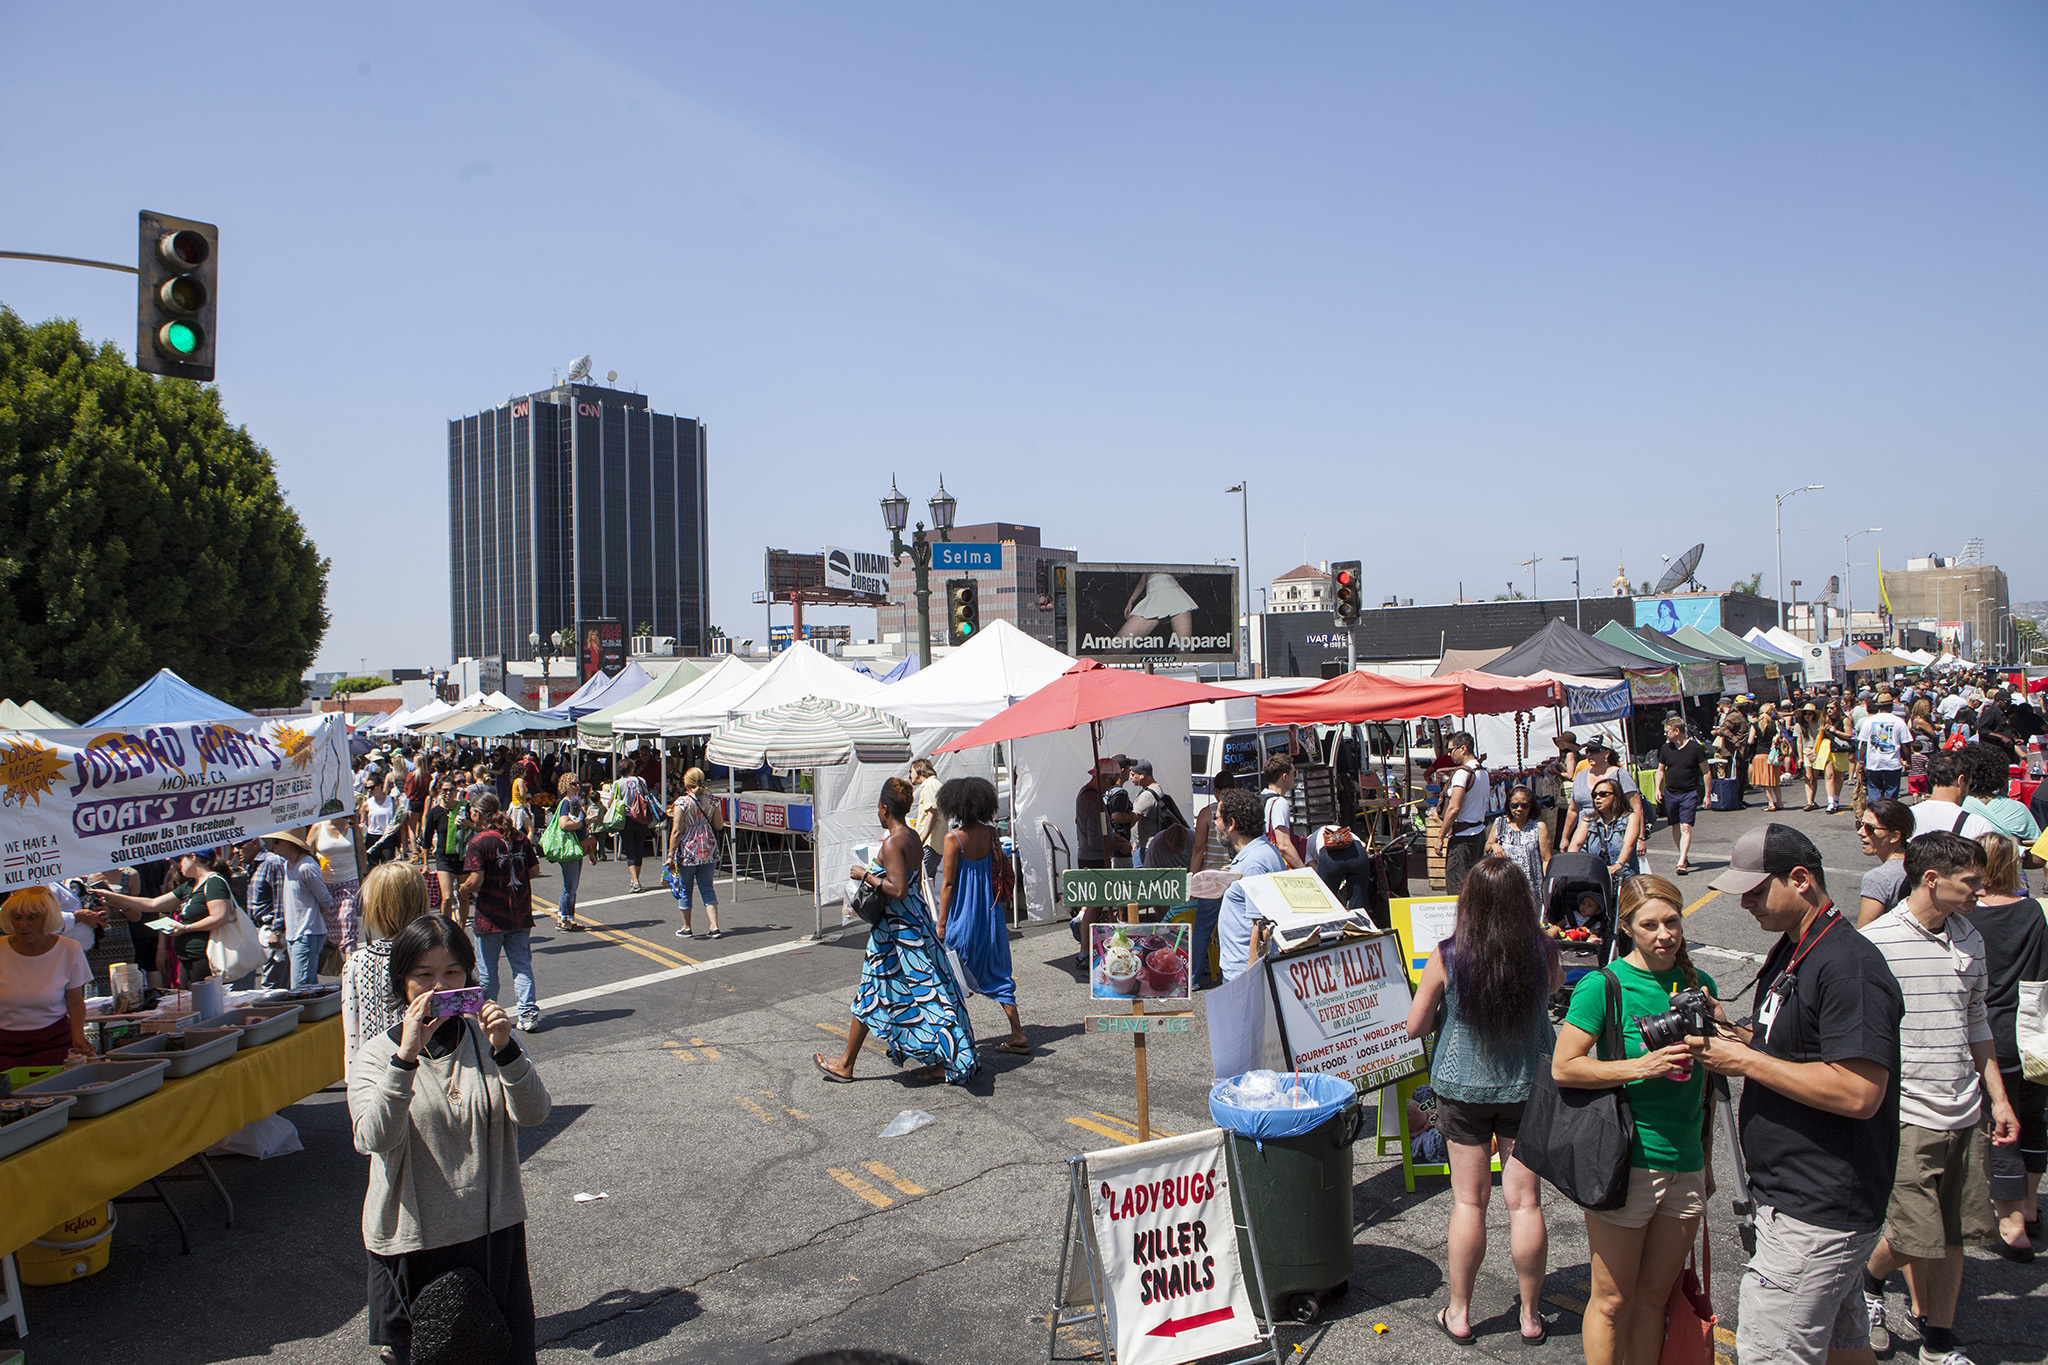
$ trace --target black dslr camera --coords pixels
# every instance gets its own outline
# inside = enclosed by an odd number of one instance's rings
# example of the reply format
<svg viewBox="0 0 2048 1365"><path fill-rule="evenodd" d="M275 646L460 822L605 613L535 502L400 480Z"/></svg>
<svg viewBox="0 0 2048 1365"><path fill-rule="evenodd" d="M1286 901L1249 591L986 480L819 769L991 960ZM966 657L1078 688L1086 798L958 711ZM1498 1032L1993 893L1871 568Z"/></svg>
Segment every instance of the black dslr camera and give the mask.
<svg viewBox="0 0 2048 1365"><path fill-rule="evenodd" d="M1681 1042L1688 1036L1713 1036L1717 1031L1710 1000L1703 989L1696 987L1675 992L1671 997L1671 1010L1654 1016L1634 1016L1633 1020L1647 1051L1655 1051Z"/></svg>

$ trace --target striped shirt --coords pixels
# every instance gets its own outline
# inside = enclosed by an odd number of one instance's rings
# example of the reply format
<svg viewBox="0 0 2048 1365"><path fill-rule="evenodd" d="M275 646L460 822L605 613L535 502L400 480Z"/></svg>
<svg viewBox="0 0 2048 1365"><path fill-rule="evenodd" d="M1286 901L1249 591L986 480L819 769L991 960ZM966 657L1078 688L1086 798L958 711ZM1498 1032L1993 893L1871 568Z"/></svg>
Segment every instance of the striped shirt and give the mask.
<svg viewBox="0 0 2048 1365"><path fill-rule="evenodd" d="M1950 915L1942 931L1930 931L1912 913L1909 902L1902 902L1862 931L1884 956L1900 987L1905 1008L1900 1030L1900 1123L1941 1131L1957 1131L1976 1125L1981 1110L1981 1088L1970 1044L1993 1041L1987 1013L1988 976L1984 938L1965 916Z"/></svg>

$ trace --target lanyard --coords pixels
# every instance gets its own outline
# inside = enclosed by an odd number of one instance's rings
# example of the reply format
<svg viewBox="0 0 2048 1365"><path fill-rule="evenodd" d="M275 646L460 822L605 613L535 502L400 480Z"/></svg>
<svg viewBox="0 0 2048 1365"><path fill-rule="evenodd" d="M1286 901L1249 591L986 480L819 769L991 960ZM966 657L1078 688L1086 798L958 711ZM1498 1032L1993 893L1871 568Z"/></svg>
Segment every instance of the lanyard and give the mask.
<svg viewBox="0 0 2048 1365"><path fill-rule="evenodd" d="M1820 917L1829 921L1819 934L1814 936L1812 943L1808 944L1803 937L1795 949L1795 953L1781 976L1787 973L1795 972L1800 962L1837 923L1841 922L1841 916L1831 907Z"/></svg>

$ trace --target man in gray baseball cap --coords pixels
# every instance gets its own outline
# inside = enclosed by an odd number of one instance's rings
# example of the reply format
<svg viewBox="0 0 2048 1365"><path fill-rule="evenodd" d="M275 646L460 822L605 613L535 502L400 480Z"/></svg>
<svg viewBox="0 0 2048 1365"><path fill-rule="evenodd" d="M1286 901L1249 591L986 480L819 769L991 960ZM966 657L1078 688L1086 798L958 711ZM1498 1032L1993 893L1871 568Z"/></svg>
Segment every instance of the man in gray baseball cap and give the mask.
<svg viewBox="0 0 2048 1365"><path fill-rule="evenodd" d="M1830 1351L1869 1350L1869 1323L1861 1292L1863 1265L1884 1227L1898 1156L1900 989L1882 953L1833 907L1819 851L1808 837L1792 826L1770 823L1739 837L1728 867L1710 885L1736 897L1763 929L1779 934L1758 975L1754 1029L1728 1025L1708 1042L1705 1063L1713 1072L1744 1077L1739 1128L1755 1206L1756 1250L1740 1289L1737 1353L1744 1365L1824 1365Z"/></svg>

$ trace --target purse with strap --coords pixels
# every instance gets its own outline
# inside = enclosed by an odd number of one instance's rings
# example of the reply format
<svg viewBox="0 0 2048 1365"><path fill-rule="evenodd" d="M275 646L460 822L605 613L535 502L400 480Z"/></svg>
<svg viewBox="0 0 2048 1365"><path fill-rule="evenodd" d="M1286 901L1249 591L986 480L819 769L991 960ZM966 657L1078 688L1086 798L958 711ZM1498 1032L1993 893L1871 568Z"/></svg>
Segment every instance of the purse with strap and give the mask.
<svg viewBox="0 0 2048 1365"><path fill-rule="evenodd" d="M1711 1302L1711 1254L1703 1219L1697 1258L1700 1274L1694 1273L1694 1256L1689 1252L1687 1263L1672 1288L1665 1310L1665 1333L1659 1365L1714 1365L1716 1356L1714 1334L1718 1321Z"/></svg>
<svg viewBox="0 0 2048 1365"><path fill-rule="evenodd" d="M543 832L540 842L540 854L549 861L559 863L579 861L585 856L581 841L563 829L561 823L561 812L559 806Z"/></svg>
<svg viewBox="0 0 2048 1365"><path fill-rule="evenodd" d="M1549 1065L1539 1065L1525 1110L1513 1156L1584 1209L1609 1210L1621 1207L1627 1201L1634 1122L1622 1085L1597 1089L1558 1086ZM1602 1060L1617 1060L1626 1056L1621 1030L1620 985L1612 969L1602 967L1606 993L1606 1016L1598 1046Z"/></svg>

